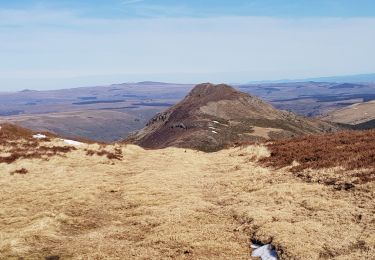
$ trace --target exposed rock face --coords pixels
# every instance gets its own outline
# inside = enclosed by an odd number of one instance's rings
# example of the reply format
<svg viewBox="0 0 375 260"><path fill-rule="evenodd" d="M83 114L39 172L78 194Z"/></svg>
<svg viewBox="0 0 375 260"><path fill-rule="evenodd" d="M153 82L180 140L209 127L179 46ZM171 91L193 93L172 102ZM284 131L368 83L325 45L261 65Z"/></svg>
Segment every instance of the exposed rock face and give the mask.
<svg viewBox="0 0 375 260"><path fill-rule="evenodd" d="M198 85L179 103L154 117L148 122L146 127L128 138L127 142L134 143L146 148L161 148L172 146L196 149L206 151L216 151L234 144L247 142L258 141L274 138L276 139L307 134L335 131L338 127L326 122L303 118L289 112L277 110L269 104L256 97L240 92L225 84L215 85L206 83Z"/></svg>

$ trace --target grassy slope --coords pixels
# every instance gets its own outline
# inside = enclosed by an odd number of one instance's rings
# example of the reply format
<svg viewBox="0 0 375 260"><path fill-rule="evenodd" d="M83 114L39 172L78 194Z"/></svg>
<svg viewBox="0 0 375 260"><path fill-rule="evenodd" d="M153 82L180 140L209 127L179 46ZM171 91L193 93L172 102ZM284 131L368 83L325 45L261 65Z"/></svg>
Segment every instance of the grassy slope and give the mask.
<svg viewBox="0 0 375 260"><path fill-rule="evenodd" d="M357 103L343 108L338 110L334 111L324 118L324 119L329 121L354 125L369 122L367 121L375 120L375 101L368 101L370 102Z"/></svg>
<svg viewBox="0 0 375 260"><path fill-rule="evenodd" d="M272 242L277 248L282 259L353 259L365 256L369 259L375 257L374 200L374 182L361 183L351 190L339 190L318 182L308 182L284 169L273 170L260 166L254 160L260 156L268 156L268 151L263 147L234 148L210 154L189 150L173 148L149 151L133 146L116 147L112 146L103 147L94 144L55 156L48 157L48 161L35 158L19 160L11 164L0 163L0 199L2 203L0 210L0 259L13 258L39 259L49 256L58 256L62 258L91 259L113 258L128 259L248 259L250 254L249 241L253 239L265 243ZM53 140L42 145L53 147L65 145ZM108 159L108 155L119 153L123 154L115 159ZM23 168L27 170L26 174L14 173ZM102 151L99 155L88 151Z"/></svg>

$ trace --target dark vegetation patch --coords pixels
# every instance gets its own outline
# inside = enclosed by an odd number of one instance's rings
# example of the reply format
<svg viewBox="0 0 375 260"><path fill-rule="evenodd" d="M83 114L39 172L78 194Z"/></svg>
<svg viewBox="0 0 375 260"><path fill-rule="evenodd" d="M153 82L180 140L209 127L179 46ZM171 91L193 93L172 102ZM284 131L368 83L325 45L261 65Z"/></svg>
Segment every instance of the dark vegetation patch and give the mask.
<svg viewBox="0 0 375 260"><path fill-rule="evenodd" d="M84 97L79 97L80 100L95 100L98 98L94 96L86 96Z"/></svg>
<svg viewBox="0 0 375 260"><path fill-rule="evenodd" d="M136 84L145 85L163 85L167 84L163 82L149 81L141 81L143 82L139 82Z"/></svg>
<svg viewBox="0 0 375 260"><path fill-rule="evenodd" d="M98 110L115 110L130 109L135 109L140 107L137 106L126 106L122 107L118 107L108 108L110 107L106 108L101 108Z"/></svg>
<svg viewBox="0 0 375 260"><path fill-rule="evenodd" d="M375 100L375 94L368 93L364 93L362 94L346 94L326 95L302 95L296 98L280 99L273 99L272 102L282 102L297 101L307 99L313 99L320 103L329 102L337 102L356 99L363 99L363 102L367 102L370 101Z"/></svg>
<svg viewBox="0 0 375 260"><path fill-rule="evenodd" d="M0 116L8 116L19 115L24 113L24 110L2 110L4 111L0 111Z"/></svg>
<svg viewBox="0 0 375 260"><path fill-rule="evenodd" d="M59 147L54 146L50 147L44 146L40 146L38 141L33 142L13 144L9 143L13 147L7 152L11 155L4 156L0 156L0 163L5 163L10 164L20 159L47 159L53 156L61 156L69 152L76 150L76 148L71 146Z"/></svg>
<svg viewBox="0 0 375 260"><path fill-rule="evenodd" d="M144 99L144 96L140 96L133 94L123 94L122 97L132 98L136 98L139 97L139 98L143 97Z"/></svg>
<svg viewBox="0 0 375 260"><path fill-rule="evenodd" d="M302 97L303 96L295 98L281 99L273 99L270 101L275 102L285 102L296 101L308 99L312 99L314 97L308 97L304 96Z"/></svg>
<svg viewBox="0 0 375 260"><path fill-rule="evenodd" d="M317 99L317 102L330 102L343 101L353 99L363 99L363 102L367 102L370 101L375 100L375 94L368 94L365 93L361 94L354 94L340 95L342 94L334 95L320 95L312 96L312 97Z"/></svg>
<svg viewBox="0 0 375 260"><path fill-rule="evenodd" d="M375 119L373 120L372 120L362 123L358 124L353 126L354 129L359 130L364 130L375 129Z"/></svg>
<svg viewBox="0 0 375 260"><path fill-rule="evenodd" d="M358 84L346 83L342 83L344 84L340 84L333 86L329 87L329 89L349 89L356 88L365 87L364 85Z"/></svg>
<svg viewBox="0 0 375 260"><path fill-rule="evenodd" d="M71 104L76 105L83 105L98 104L102 104L119 103L126 101L124 100L92 100L94 101L89 101L75 102Z"/></svg>
<svg viewBox="0 0 375 260"><path fill-rule="evenodd" d="M137 102L139 103L134 103L131 105L136 106L148 106L165 107L169 107L175 105L171 103L157 102Z"/></svg>
<svg viewBox="0 0 375 260"><path fill-rule="evenodd" d="M352 105L356 103L357 102L341 102L336 104L339 106L340 106L344 107Z"/></svg>
<svg viewBox="0 0 375 260"><path fill-rule="evenodd" d="M264 91L271 92L276 91L280 91L282 90L278 88L268 87L260 87L257 89L260 89Z"/></svg>
<svg viewBox="0 0 375 260"><path fill-rule="evenodd" d="M251 86L246 85L242 85L237 88L242 89L248 90L249 89L253 89L257 87L258 89L261 88L256 86L250 85Z"/></svg>
<svg viewBox="0 0 375 260"><path fill-rule="evenodd" d="M45 260L60 260L60 256L54 255L52 256L47 256L46 255Z"/></svg>
<svg viewBox="0 0 375 260"><path fill-rule="evenodd" d="M19 174L23 175L28 173L28 170L24 168L22 168L17 170L16 170L10 173L12 174L10 175Z"/></svg>
<svg viewBox="0 0 375 260"><path fill-rule="evenodd" d="M270 157L261 159L261 163L267 166L278 168L289 166L295 161L299 164L291 167L290 171L294 173L298 176L306 180L322 182L328 185L333 185L337 186L340 179L341 189L351 189L354 182L349 181L354 179L356 183L365 183L375 181L375 130L370 130L366 131L346 131L332 134L316 135L312 135L284 140L278 140L266 145L271 152ZM343 171L339 172L342 176L333 177L328 175L323 179L308 173L307 169L319 169L332 168L334 167L344 167ZM348 179L348 183L341 182Z"/></svg>
<svg viewBox="0 0 375 260"><path fill-rule="evenodd" d="M123 158L122 150L117 148L114 152L111 152L104 150L97 151L89 149L84 150L86 151L86 155L91 156L95 155L100 156L105 156L109 159L120 160L124 159Z"/></svg>

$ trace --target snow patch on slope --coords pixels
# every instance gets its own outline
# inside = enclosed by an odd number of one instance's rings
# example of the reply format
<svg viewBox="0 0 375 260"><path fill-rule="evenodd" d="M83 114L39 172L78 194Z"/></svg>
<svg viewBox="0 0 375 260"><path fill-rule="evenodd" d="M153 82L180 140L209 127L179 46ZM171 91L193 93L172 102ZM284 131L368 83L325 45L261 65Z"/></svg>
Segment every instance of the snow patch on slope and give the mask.
<svg viewBox="0 0 375 260"><path fill-rule="evenodd" d="M42 134L37 134L33 135L33 138L38 139L43 139L47 138L47 136Z"/></svg>
<svg viewBox="0 0 375 260"><path fill-rule="evenodd" d="M62 139L62 141L63 141L67 144L75 146L79 146L84 144L82 142L74 141L75 140Z"/></svg>
<svg viewBox="0 0 375 260"><path fill-rule="evenodd" d="M277 260L277 253L273 246L269 244L263 245L264 246L254 244L250 246L254 249L252 253L252 257L259 257L263 260Z"/></svg>

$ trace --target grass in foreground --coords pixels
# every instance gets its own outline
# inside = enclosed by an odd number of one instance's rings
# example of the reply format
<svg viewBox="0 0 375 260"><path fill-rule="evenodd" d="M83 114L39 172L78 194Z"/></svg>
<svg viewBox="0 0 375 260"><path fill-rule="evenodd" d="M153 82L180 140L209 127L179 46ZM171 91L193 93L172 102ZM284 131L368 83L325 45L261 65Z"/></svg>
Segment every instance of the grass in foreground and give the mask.
<svg viewBox="0 0 375 260"><path fill-rule="evenodd" d="M70 151L61 156L51 155L48 160L21 157L11 164L0 163L0 199L2 203L0 210L0 259L58 259L154 259L250 259L250 240L275 245L281 259L371 259L375 257L375 206L374 181L360 182L351 189L336 189L321 182L307 180L289 172L287 168L275 170L261 166L256 161L271 154L263 146L251 146L231 149L209 154L190 150L170 148L161 150L144 150L135 146L103 146L91 144ZM328 176L330 172L340 181L343 175L336 175L335 168L304 169L315 178L320 171ZM63 147L65 144L52 139L40 146ZM107 154L118 155L115 159Z"/></svg>

